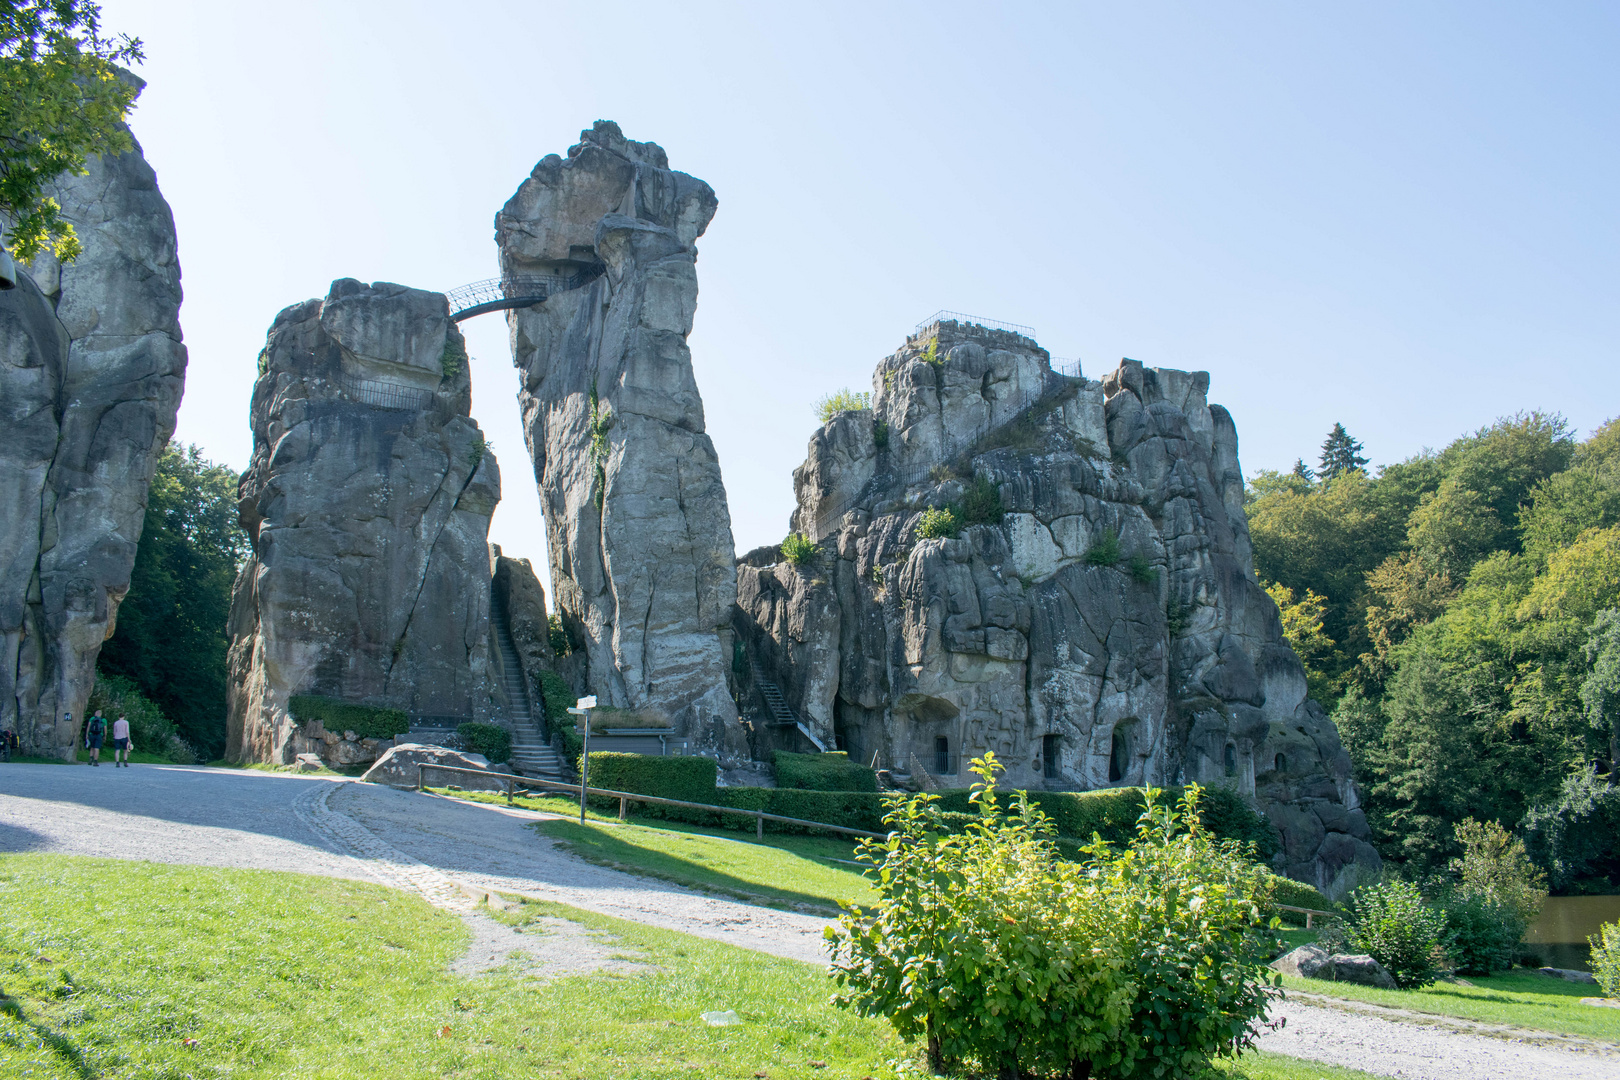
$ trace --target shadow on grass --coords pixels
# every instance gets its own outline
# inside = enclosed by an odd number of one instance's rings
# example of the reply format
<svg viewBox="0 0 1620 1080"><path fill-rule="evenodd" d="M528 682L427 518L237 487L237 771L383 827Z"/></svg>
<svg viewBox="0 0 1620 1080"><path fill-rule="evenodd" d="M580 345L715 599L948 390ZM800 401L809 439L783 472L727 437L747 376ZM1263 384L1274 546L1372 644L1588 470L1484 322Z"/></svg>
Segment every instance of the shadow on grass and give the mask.
<svg viewBox="0 0 1620 1080"><path fill-rule="evenodd" d="M791 906L820 914L837 915L839 908L825 897L777 887L763 886L669 852L659 851L624 842L606 830L580 825L577 821L557 820L535 823L538 830L562 845L572 854L593 863L682 885L718 892L750 902L760 902L773 906Z"/></svg>
<svg viewBox="0 0 1620 1080"><path fill-rule="evenodd" d="M84 1059L82 1051L69 1039L42 1023L31 1020L26 1014L20 1002L8 997L0 996L0 1015L8 1015L29 1029L83 1080L94 1080L96 1073Z"/></svg>

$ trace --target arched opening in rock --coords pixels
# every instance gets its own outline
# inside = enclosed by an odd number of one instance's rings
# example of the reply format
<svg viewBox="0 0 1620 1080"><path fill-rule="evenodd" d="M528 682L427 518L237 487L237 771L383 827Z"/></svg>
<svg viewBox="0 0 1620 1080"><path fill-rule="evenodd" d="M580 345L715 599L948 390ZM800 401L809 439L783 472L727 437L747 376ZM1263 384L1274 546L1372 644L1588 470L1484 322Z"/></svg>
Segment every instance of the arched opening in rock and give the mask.
<svg viewBox="0 0 1620 1080"><path fill-rule="evenodd" d="M1043 772L1045 779L1060 779L1061 757L1061 736L1053 732L1043 735L1042 746Z"/></svg>
<svg viewBox="0 0 1620 1080"><path fill-rule="evenodd" d="M934 771L939 774L950 775L954 772L951 761L949 738L942 735L936 737L934 741Z"/></svg>
<svg viewBox="0 0 1620 1080"><path fill-rule="evenodd" d="M1286 772L1287 766L1287 762L1286 755L1282 753L1278 753L1275 757L1274 762L1274 769L1278 772Z"/></svg>
<svg viewBox="0 0 1620 1080"><path fill-rule="evenodd" d="M1228 743L1224 752L1224 770L1226 776L1235 776L1237 773L1237 754L1235 744Z"/></svg>
<svg viewBox="0 0 1620 1080"><path fill-rule="evenodd" d="M1129 732L1116 726L1111 738L1108 778L1111 783L1123 780L1128 770L1129 760Z"/></svg>

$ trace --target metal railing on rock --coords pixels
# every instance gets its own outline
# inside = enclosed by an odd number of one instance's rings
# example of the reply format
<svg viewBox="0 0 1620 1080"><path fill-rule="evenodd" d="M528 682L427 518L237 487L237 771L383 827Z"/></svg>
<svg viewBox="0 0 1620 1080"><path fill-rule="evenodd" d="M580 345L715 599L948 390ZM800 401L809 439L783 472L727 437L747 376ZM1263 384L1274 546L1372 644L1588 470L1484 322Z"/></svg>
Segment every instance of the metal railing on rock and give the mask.
<svg viewBox="0 0 1620 1080"><path fill-rule="evenodd" d="M944 321L954 321L966 324L974 324L990 329L997 329L1019 334L1032 340L1036 337L1034 329L1025 325L990 319L942 309L916 325L914 333L920 333L931 326Z"/></svg>
<svg viewBox="0 0 1620 1080"><path fill-rule="evenodd" d="M406 386L381 380L356 378L344 376L340 381L341 388L348 396L365 405L385 409L418 411L430 407L435 396L432 390Z"/></svg>
<svg viewBox="0 0 1620 1080"><path fill-rule="evenodd" d="M614 790L584 787L583 795L617 798L619 802L619 821L627 820L629 803L636 802L675 806L749 817L756 819L756 836L763 838L764 822L768 820L876 839L886 839L887 834L801 819L755 810L725 807ZM498 778L506 781L507 804L512 805L515 787L519 785L540 790L564 790L576 795L581 793L582 784L540 780L459 767L424 763L419 766L417 791L424 790L423 774L430 770L441 772L475 775L487 781Z"/></svg>
<svg viewBox="0 0 1620 1080"><path fill-rule="evenodd" d="M491 311L517 309L540 304L551 296L578 288L601 275L606 267L597 266L585 269L571 275L513 276L482 280L446 291L452 321L458 321Z"/></svg>

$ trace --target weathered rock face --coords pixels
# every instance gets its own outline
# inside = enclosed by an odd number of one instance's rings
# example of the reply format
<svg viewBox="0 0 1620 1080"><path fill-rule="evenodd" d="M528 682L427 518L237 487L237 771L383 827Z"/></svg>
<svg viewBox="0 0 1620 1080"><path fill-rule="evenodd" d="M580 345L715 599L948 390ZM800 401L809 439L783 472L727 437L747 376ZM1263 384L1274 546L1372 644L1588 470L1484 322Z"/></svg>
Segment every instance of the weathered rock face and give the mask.
<svg viewBox="0 0 1620 1080"><path fill-rule="evenodd" d="M598 122L567 155L543 158L495 220L505 277L583 276L589 281L508 317L515 365L522 372L519 398L546 519L554 596L575 645L588 658L587 682L604 707L662 712L693 747L733 760L746 751L726 680L736 582L728 507L686 344L697 300L694 244L716 210L715 194L704 182L670 169L661 147L627 140L613 123Z"/></svg>
<svg viewBox="0 0 1620 1080"><path fill-rule="evenodd" d="M181 292L173 217L138 146L127 154L89 160L87 175L58 179L52 192L78 233L84 250L67 266L43 255L24 273L17 289L0 293L0 414L7 429L0 439L0 727L15 729L26 752L71 758L101 645L113 633L118 606L129 586L149 488L159 454L173 432L188 360L178 321Z"/></svg>
<svg viewBox="0 0 1620 1080"><path fill-rule="evenodd" d="M232 760L290 762L298 752L324 750L319 732L299 733L286 708L291 694L312 694L406 710L413 717L451 723L488 717L491 705L489 674L489 521L500 495L498 467L469 411L470 389L464 343L441 294L344 279L334 282L327 297L286 308L269 331L251 404L254 456L240 483L240 518L254 549L234 588L231 616L229 755Z"/></svg>
<svg viewBox="0 0 1620 1080"><path fill-rule="evenodd" d="M806 727L860 756L903 771L943 772L947 783L967 783L966 760L993 749L1016 785L1068 789L1193 781L1233 786L1255 798L1282 835L1278 868L1335 893L1378 862L1336 730L1306 693L1302 667L1284 640L1276 608L1254 579L1234 424L1224 408L1206 403L1208 376L1125 362L1101 383L1054 374L1043 349L1016 334L947 322L926 329L877 368L873 410L841 414L816 433L795 482L799 503L792 524L821 542L816 558L797 566L754 552L739 567L739 627L751 659L772 673ZM950 505L981 518L952 537L918 538L921 510Z"/></svg>

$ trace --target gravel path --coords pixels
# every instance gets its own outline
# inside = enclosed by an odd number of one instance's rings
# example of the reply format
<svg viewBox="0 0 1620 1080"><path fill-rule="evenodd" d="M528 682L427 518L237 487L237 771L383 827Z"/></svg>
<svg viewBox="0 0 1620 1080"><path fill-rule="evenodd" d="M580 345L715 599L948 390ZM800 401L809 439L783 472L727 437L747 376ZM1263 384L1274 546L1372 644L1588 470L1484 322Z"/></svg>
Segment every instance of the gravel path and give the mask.
<svg viewBox="0 0 1620 1080"><path fill-rule="evenodd" d="M474 944L455 968L468 975L513 961L540 976L601 969L638 970L611 941L564 919L545 920L539 933L518 934L479 911L475 898L490 890L522 894L796 959L820 963L823 919L738 903L584 863L568 855L528 826L545 815L319 777L164 766L102 767L0 765L0 851L46 851L192 864L288 870L378 881L418 893L468 921ZM1568 1080L1620 1080L1620 1047L1342 1004L1330 1007L1295 998L1273 1009L1287 1025L1259 1040L1265 1050L1412 1080L1488 1080L1545 1076Z"/></svg>

